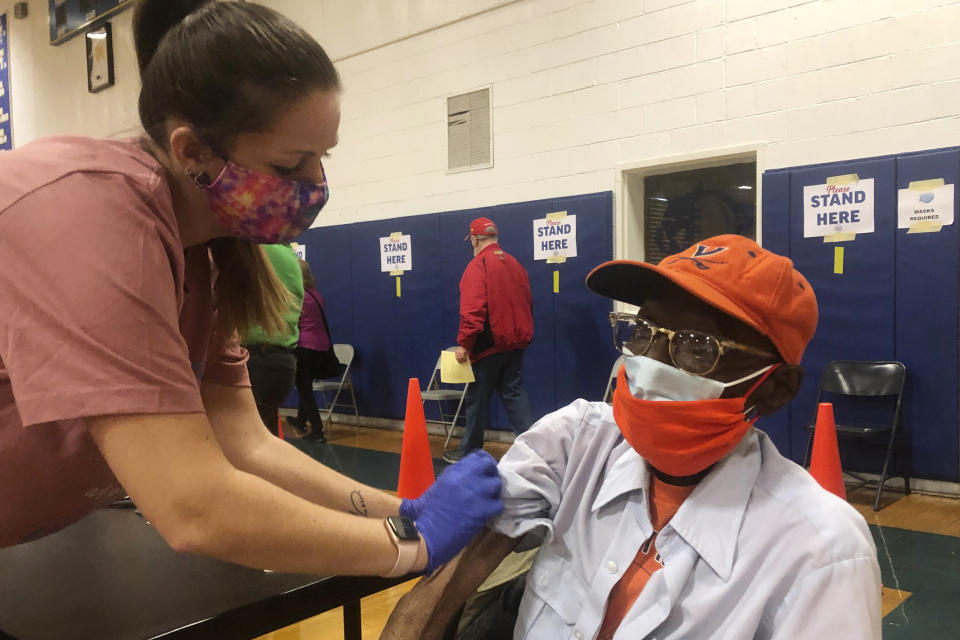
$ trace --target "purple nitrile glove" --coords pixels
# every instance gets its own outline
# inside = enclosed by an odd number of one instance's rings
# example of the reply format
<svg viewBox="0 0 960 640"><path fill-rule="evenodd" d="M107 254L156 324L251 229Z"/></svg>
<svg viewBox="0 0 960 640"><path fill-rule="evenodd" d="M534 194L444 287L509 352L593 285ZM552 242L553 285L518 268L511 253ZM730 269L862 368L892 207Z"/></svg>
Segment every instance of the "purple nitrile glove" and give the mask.
<svg viewBox="0 0 960 640"><path fill-rule="evenodd" d="M400 515L415 520L416 525L427 546L428 558L426 572L430 574L457 554L489 520L502 512L503 506L500 496L501 486L496 460L487 452L478 450L465 455L460 461L444 470L437 479L419 498L403 500L399 511Z"/></svg>

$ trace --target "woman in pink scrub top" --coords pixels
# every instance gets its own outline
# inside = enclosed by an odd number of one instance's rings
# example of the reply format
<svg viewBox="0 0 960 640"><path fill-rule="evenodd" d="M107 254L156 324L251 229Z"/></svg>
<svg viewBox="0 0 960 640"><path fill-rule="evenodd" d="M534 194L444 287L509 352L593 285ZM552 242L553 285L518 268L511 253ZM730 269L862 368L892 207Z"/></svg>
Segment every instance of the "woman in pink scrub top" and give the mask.
<svg viewBox="0 0 960 640"><path fill-rule="evenodd" d="M487 456L453 466L417 501L404 501L341 476L268 433L257 415L237 334L252 326L277 327L288 298L256 244L290 241L310 226L329 196L322 160L336 144L340 115L340 77L322 48L306 32L273 10L250 3L201 0L142 0L134 17L134 37L142 79L139 112L146 135L141 140L105 141L73 137L48 138L0 155L0 548L47 535L127 493L173 548L255 567L302 573L391 575L432 569L450 558L501 508L495 463Z"/></svg>

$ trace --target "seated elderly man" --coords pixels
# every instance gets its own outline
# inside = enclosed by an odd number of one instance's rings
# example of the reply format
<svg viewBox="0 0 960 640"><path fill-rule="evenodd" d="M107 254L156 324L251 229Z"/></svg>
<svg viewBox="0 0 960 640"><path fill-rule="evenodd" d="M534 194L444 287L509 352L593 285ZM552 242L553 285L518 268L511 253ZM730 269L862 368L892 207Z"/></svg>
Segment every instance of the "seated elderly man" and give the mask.
<svg viewBox="0 0 960 640"><path fill-rule="evenodd" d="M802 377L800 358L816 327L818 311L814 291L790 261L738 235L712 237L655 265L625 261L606 262L588 275L587 286L601 295L639 306L638 314L612 314L616 346L626 356L611 406L580 400L543 418L519 438L500 463L505 511L454 560L407 595L392 615L383 638L438 638L460 604L518 542L543 544L528 575L513 637L517 639L678 639L880 640L880 576L874 543L863 518L847 503L822 489L805 470L782 456L764 433L751 427L758 416L773 413L794 397Z"/></svg>

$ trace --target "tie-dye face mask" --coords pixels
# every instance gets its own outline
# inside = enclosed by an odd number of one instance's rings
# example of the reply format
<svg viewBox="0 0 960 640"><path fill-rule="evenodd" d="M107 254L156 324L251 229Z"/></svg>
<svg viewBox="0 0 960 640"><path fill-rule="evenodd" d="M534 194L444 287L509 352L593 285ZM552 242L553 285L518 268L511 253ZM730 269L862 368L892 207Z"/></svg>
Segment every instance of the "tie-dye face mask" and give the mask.
<svg viewBox="0 0 960 640"><path fill-rule="evenodd" d="M228 161L217 178L206 187L211 208L219 221L230 235L263 244L284 243L292 241L310 226L328 200L329 194L326 178L321 164L322 182L318 184L312 182L289 180L251 170Z"/></svg>

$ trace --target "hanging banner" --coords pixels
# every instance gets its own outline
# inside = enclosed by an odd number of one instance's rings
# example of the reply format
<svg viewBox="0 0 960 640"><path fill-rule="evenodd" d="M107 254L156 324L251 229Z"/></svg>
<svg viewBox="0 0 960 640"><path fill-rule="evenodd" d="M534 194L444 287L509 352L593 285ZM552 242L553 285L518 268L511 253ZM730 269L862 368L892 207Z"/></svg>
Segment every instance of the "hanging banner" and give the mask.
<svg viewBox="0 0 960 640"><path fill-rule="evenodd" d="M951 225L954 221L954 196L955 184L945 184L943 179L910 182L908 189L898 189L898 229L908 228L912 232L939 231L942 226Z"/></svg>
<svg viewBox="0 0 960 640"><path fill-rule="evenodd" d="M568 215L564 212L550 213L543 219L533 219L534 260L547 260L551 262L561 262L568 258L573 258L577 256L576 228L576 215Z"/></svg>
<svg viewBox="0 0 960 640"><path fill-rule="evenodd" d="M803 186L804 206L804 238L842 235L851 240L850 234L870 233L874 232L874 179L859 180L855 174L828 179L826 184Z"/></svg>
<svg viewBox="0 0 960 640"><path fill-rule="evenodd" d="M412 259L411 236L394 233L387 237L379 237L381 268L381 272L387 272L397 276L399 272L412 270Z"/></svg>
<svg viewBox="0 0 960 640"><path fill-rule="evenodd" d="M7 16L4 12L0 17L0 150L12 150L12 131L9 71L9 52L7 22Z"/></svg>

